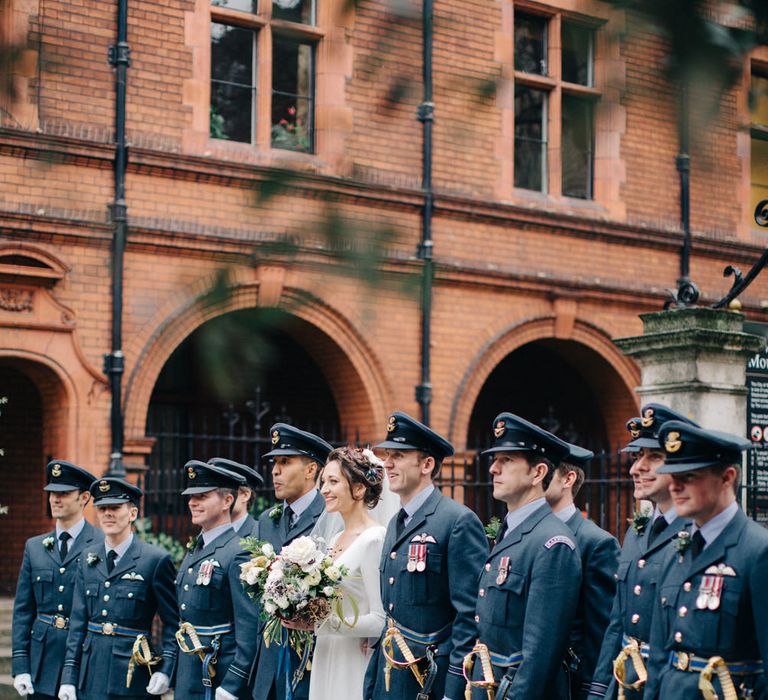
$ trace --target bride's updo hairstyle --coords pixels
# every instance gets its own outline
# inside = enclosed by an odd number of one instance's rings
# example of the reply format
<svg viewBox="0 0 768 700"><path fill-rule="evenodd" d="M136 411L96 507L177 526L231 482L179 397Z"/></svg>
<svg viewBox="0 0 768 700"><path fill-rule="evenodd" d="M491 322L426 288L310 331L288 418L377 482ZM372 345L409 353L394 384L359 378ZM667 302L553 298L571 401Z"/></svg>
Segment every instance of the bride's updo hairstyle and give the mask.
<svg viewBox="0 0 768 700"><path fill-rule="evenodd" d="M362 484L365 488L362 498L365 505L370 509L376 506L382 494L382 485L384 473L383 464L370 449L350 447L335 448L329 455L326 464L336 460L340 465L341 469L349 483L350 491L354 495L352 489L355 484Z"/></svg>

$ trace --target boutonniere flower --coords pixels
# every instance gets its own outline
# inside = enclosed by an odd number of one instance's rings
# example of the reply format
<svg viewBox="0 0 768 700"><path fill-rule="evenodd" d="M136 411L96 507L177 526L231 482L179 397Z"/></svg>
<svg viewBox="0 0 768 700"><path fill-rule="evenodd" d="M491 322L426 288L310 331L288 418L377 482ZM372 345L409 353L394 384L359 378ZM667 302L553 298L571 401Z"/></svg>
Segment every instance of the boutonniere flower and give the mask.
<svg viewBox="0 0 768 700"><path fill-rule="evenodd" d="M501 521L498 517L494 516L487 525L484 526L485 534L489 541L494 542L497 540L498 536L501 526Z"/></svg>
<svg viewBox="0 0 768 700"><path fill-rule="evenodd" d="M689 532L683 530L683 531L678 532L675 543L675 547L680 556L681 561L685 553L691 544L691 536Z"/></svg>
<svg viewBox="0 0 768 700"><path fill-rule="evenodd" d="M55 539L53 536L49 536L42 540L42 544L49 552L53 549L55 543Z"/></svg>
<svg viewBox="0 0 768 700"><path fill-rule="evenodd" d="M632 526L635 533L639 535L643 533L651 519L651 515L639 511L635 511L631 519L627 520Z"/></svg>
<svg viewBox="0 0 768 700"><path fill-rule="evenodd" d="M88 566L93 567L101 561L101 557L97 553L89 552L86 559Z"/></svg>
<svg viewBox="0 0 768 700"><path fill-rule="evenodd" d="M198 539L200 535L191 535L186 545L187 552L191 552L194 551L197 545Z"/></svg>
<svg viewBox="0 0 768 700"><path fill-rule="evenodd" d="M269 517L273 522L277 522L282 516L283 512L283 508L282 504L278 504L272 508L269 512Z"/></svg>

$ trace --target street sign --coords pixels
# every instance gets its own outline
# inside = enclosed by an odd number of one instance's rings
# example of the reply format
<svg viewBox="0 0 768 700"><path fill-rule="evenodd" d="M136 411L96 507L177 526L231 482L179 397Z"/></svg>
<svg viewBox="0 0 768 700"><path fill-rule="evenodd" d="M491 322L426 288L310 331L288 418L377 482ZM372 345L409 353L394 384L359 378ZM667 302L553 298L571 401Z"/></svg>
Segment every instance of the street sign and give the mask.
<svg viewBox="0 0 768 700"><path fill-rule="evenodd" d="M747 495L746 510L753 518L764 525L768 525L768 352L763 351L754 355L748 359L746 380L747 390L747 434L753 442L753 449L747 452L747 467L744 482L747 487Z"/></svg>

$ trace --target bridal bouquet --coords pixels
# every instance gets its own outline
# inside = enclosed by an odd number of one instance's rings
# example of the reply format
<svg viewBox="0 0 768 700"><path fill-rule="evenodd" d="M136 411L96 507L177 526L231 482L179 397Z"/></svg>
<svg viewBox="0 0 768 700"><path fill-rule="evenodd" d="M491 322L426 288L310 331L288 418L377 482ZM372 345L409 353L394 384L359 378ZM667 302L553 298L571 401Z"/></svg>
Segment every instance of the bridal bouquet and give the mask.
<svg viewBox="0 0 768 700"><path fill-rule="evenodd" d="M349 573L344 565L337 566L331 557L327 555L324 543L304 535L287 545L277 554L269 543L250 538L241 539L241 545L253 555L250 560L242 564L240 578L249 597L260 604L262 617L266 622L263 635L267 645L274 641L282 643L284 639L284 622L300 628L287 628L289 642L299 655L312 643L314 626L329 617L333 611L342 618L341 605L342 601L341 580Z"/></svg>

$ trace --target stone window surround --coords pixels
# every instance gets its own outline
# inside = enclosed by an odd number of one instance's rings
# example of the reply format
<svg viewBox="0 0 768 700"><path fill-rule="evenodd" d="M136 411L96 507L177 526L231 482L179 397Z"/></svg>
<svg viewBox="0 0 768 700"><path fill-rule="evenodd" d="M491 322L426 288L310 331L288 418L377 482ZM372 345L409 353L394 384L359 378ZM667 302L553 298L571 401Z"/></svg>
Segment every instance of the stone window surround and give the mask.
<svg viewBox="0 0 768 700"><path fill-rule="evenodd" d="M195 0L193 11L185 13L185 36L187 47L192 50L192 77L183 83L183 103L192 110L191 125L183 134L182 150L189 154L218 157L275 166L290 165L339 174L349 165L345 160L345 140L351 131L352 115L346 103L346 81L352 74L351 50L347 40L353 17L343 0L317 0L315 26L302 25L296 35L315 43L315 153L300 153L271 147L271 117L270 113L272 62L272 27L296 29L299 25L271 19L271 0L260 0L258 13L253 14L210 5L210 0ZM210 41L212 21L258 29L257 52L257 89L256 106L257 120L255 144L230 142L209 137L210 73Z"/></svg>
<svg viewBox="0 0 768 700"><path fill-rule="evenodd" d="M594 0L553 0L543 3L526 0L497 0L502 6L502 25L497 33L495 57L501 68L501 79L497 97L497 105L501 111L502 128L497 140L496 155L500 168L495 190L498 198L507 203L531 205L552 204L576 210L598 210L617 218L625 218L626 208L621 199L621 187L625 180L625 165L621 157L620 146L626 127L626 109L620 102L625 82L625 68L617 36L623 28L624 14ZM596 99L594 113L593 195L590 201L561 195L560 161L561 109L561 66L560 27L564 19L595 28L593 56L594 87L578 90ZM549 192L543 193L514 188L514 127L515 111L514 96L516 79L524 80L527 85L544 87L550 91L548 121L548 152ZM514 69L514 11L549 17L549 76L539 76L517 73Z"/></svg>

